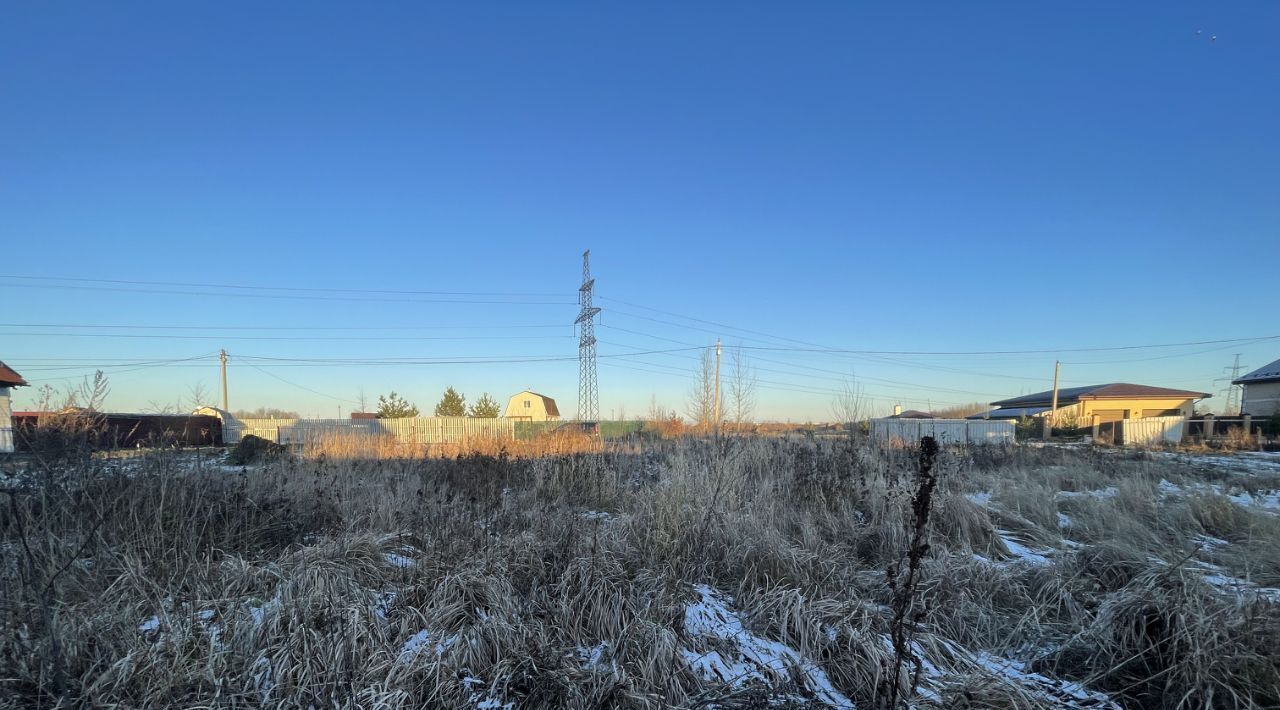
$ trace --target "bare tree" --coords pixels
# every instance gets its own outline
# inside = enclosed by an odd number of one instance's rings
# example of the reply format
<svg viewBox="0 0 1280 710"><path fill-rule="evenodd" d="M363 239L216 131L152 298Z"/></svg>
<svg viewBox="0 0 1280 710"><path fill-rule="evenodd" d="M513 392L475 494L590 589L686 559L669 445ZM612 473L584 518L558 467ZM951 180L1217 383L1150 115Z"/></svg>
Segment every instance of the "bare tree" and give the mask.
<svg viewBox="0 0 1280 710"><path fill-rule="evenodd" d="M694 382L687 397L686 406L686 414L697 429L705 433L711 431L716 410L715 356L709 347L702 351L698 364L694 372Z"/></svg>
<svg viewBox="0 0 1280 710"><path fill-rule="evenodd" d="M149 400L146 406L142 408L142 412L149 414L172 415L180 414L183 408L181 401L175 401L171 403L163 402L156 400Z"/></svg>
<svg viewBox="0 0 1280 710"><path fill-rule="evenodd" d="M728 392L730 403L730 413L735 430L751 422L755 412L756 402L757 378L754 369L745 360L739 347L732 350L728 384Z"/></svg>
<svg viewBox="0 0 1280 710"><path fill-rule="evenodd" d="M857 383L856 378L851 376L834 395L831 404L831 414L836 421L845 425L848 432L852 435L857 425L868 416L868 402L863 387Z"/></svg>
<svg viewBox="0 0 1280 710"><path fill-rule="evenodd" d="M359 392L357 400L360 412L367 412L368 402L364 388L362 387Z"/></svg>
<svg viewBox="0 0 1280 710"><path fill-rule="evenodd" d="M204 382L196 382L191 385L188 390L188 402L190 410L195 410L205 406L211 406L212 395Z"/></svg>

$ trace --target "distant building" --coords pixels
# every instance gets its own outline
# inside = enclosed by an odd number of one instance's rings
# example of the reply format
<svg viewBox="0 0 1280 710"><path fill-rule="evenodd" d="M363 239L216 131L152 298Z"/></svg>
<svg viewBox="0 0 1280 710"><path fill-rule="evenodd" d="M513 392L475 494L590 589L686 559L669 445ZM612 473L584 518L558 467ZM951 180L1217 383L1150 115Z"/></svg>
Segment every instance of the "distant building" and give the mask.
<svg viewBox="0 0 1280 710"><path fill-rule="evenodd" d="M1058 408L1054 416L1054 426L1091 426L1096 418L1098 423L1166 416L1193 416L1196 401L1212 396L1206 393L1126 383L1111 383L1083 387L1061 388L1058 392ZM991 403L997 408L971 416L967 419L1020 419L1024 417L1043 417L1051 409L1053 391L1049 390Z"/></svg>
<svg viewBox="0 0 1280 710"><path fill-rule="evenodd" d="M913 409L902 411L898 411L901 407L895 407L895 413L887 418L894 419L933 419L938 418L932 413Z"/></svg>
<svg viewBox="0 0 1280 710"><path fill-rule="evenodd" d="M1233 381L1233 384L1243 385L1241 413L1256 416L1270 416L1280 411L1280 360L1276 360Z"/></svg>
<svg viewBox="0 0 1280 710"><path fill-rule="evenodd" d="M10 389L16 387L29 385L19 374L0 361L0 453L10 453L14 451L14 441Z"/></svg>
<svg viewBox="0 0 1280 710"><path fill-rule="evenodd" d="M505 417L521 421L560 421L560 413L554 399L529 390L525 390L510 397L505 412Z"/></svg>

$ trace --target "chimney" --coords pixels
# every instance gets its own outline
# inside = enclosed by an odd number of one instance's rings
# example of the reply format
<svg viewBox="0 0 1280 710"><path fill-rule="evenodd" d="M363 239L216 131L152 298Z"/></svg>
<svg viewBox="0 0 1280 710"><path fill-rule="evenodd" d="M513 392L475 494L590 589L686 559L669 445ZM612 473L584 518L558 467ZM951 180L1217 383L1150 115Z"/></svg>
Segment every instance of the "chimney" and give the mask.
<svg viewBox="0 0 1280 710"><path fill-rule="evenodd" d="M901 415L902 411L902 406L900 405L895 405L893 414L896 416Z"/></svg>

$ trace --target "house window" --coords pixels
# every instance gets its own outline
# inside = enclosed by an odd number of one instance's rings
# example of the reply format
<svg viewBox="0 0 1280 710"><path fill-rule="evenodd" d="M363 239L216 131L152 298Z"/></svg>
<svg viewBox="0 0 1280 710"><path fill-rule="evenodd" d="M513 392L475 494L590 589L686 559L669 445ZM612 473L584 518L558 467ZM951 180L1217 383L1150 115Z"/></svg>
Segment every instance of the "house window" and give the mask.
<svg viewBox="0 0 1280 710"><path fill-rule="evenodd" d="M531 400L524 400L524 405L526 409L531 408Z"/></svg>

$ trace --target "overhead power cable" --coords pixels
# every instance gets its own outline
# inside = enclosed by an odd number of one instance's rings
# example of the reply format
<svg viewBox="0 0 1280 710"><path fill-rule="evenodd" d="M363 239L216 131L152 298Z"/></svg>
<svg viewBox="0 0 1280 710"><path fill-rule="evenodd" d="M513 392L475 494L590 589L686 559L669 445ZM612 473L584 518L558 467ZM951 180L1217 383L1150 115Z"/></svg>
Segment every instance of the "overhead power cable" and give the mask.
<svg viewBox="0 0 1280 710"><path fill-rule="evenodd" d="M229 341L233 340L256 341L278 341L301 342L325 341L478 341L573 339L574 335L482 336L255 336L233 335L186 335L164 334L114 333L11 332L0 332L0 336L55 337L130 339L197 340Z"/></svg>
<svg viewBox="0 0 1280 710"><path fill-rule="evenodd" d="M27 328L76 328L101 329L158 330L234 331L239 330L266 331L383 331L452 330L561 329L571 329L571 325L563 323L549 324L510 324L488 325L467 324L459 325L332 326L249 325L226 326L206 325L149 325L127 324L57 324L35 323L0 323L0 327Z"/></svg>
<svg viewBox="0 0 1280 710"><path fill-rule="evenodd" d="M363 289L355 288L271 286L193 282L159 281L112 279L47 276L12 275L0 275L0 278L20 280L48 282L52 281L65 282L111 284L117 285L183 287L285 292L332 293L395 295L454 295L477 296L543 297L572 297L577 294L570 292L506 292L472 291L382 289Z"/></svg>

